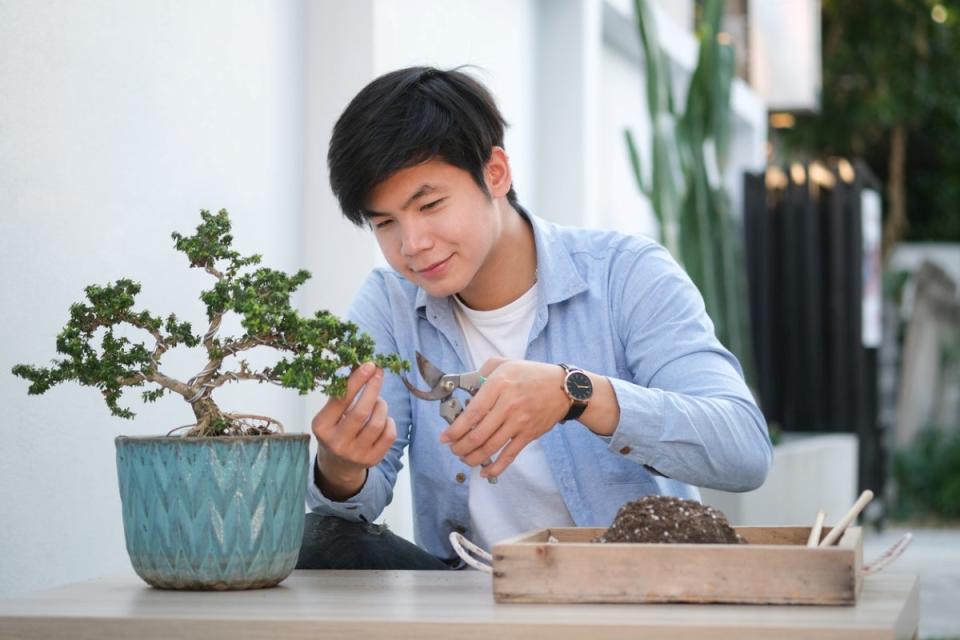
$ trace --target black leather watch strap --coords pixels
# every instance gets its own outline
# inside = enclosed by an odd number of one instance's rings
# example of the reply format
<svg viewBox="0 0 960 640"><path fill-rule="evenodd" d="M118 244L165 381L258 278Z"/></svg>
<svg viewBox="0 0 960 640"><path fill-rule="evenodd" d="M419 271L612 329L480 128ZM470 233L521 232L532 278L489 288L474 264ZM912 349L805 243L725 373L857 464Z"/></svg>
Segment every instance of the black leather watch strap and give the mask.
<svg viewBox="0 0 960 640"><path fill-rule="evenodd" d="M580 401L574 401L565 417L560 422L565 422L571 420L576 420L583 414L587 407L587 403Z"/></svg>
<svg viewBox="0 0 960 640"><path fill-rule="evenodd" d="M581 374L585 377L586 375L583 370L563 363L558 364L563 368L566 373L563 388L565 392L572 401L570 408L565 416L561 421L561 424L569 420L577 420L583 414L587 407L589 398L592 393L592 384L588 388L588 396L584 399L578 399L572 394L567 386L567 382L573 372ZM589 379L587 381L589 385Z"/></svg>

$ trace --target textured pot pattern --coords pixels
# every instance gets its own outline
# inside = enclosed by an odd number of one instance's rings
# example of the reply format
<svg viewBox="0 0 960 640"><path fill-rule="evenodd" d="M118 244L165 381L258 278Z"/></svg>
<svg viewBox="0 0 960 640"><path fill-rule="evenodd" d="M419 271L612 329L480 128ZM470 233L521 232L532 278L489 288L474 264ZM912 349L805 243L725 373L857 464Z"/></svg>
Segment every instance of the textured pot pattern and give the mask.
<svg viewBox="0 0 960 640"><path fill-rule="evenodd" d="M305 492L309 458L307 434L281 434L277 435L206 438L166 437L116 437L117 465L126 544L134 570L149 584L157 588L218 590L272 587L288 576L295 567L303 535Z"/></svg>

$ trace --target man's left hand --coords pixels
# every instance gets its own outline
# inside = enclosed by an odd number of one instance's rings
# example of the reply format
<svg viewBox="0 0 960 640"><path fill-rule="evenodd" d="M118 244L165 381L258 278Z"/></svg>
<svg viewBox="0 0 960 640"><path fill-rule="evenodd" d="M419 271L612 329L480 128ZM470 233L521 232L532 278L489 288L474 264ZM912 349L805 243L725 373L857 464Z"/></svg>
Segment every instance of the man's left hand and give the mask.
<svg viewBox="0 0 960 640"><path fill-rule="evenodd" d="M479 370L487 380L465 409L441 435L441 442L448 443L453 453L470 466L477 466L499 453L493 464L483 469L481 476L486 477L498 477L515 459L525 446L548 431L567 414L571 402L562 387L565 373L559 365L491 357Z"/></svg>

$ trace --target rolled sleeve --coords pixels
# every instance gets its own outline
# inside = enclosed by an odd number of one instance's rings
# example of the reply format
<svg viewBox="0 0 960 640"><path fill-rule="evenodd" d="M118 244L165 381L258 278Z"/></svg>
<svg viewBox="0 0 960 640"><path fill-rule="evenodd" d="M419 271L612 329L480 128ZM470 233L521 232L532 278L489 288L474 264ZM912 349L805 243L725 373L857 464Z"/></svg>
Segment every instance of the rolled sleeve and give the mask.
<svg viewBox="0 0 960 640"><path fill-rule="evenodd" d="M376 505L384 505L389 501L389 497L384 490L384 481L383 475L376 467L369 469L367 479L359 492L346 501L339 502L327 498L320 490L315 481L316 465L315 460L310 471L306 494L306 505L310 511L323 515L332 515L348 520L373 522L380 514L382 507L378 509Z"/></svg>

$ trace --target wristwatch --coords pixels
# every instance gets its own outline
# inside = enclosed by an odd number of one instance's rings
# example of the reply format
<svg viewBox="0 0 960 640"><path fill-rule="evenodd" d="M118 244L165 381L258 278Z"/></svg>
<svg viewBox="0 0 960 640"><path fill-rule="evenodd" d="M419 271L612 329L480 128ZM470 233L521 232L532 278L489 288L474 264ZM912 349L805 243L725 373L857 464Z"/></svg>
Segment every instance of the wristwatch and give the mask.
<svg viewBox="0 0 960 640"><path fill-rule="evenodd" d="M563 363L559 363L566 373L563 383L563 389L572 402L570 409L561 422L578 419L586 409L593 392L593 386L590 378L583 370Z"/></svg>

